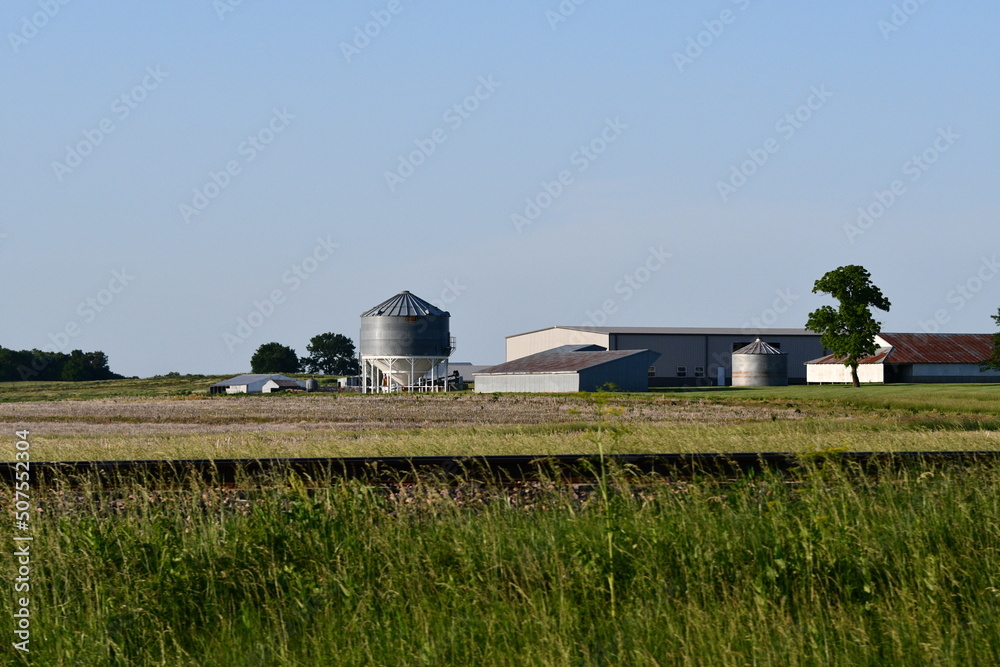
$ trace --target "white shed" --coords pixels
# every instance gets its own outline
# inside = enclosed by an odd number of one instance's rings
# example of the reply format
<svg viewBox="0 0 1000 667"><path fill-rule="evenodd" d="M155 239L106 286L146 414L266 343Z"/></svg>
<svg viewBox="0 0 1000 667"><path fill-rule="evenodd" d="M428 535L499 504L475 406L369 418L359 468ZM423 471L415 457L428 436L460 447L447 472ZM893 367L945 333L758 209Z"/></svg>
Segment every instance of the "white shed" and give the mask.
<svg viewBox="0 0 1000 667"><path fill-rule="evenodd" d="M1000 372L992 371L980 372L981 363L991 355L992 334L908 334L886 333L875 336L876 354L859 360L858 375L861 383L888 383L973 382L980 383L1000 381ZM806 362L807 383L848 383L852 381L849 367L844 366L843 360L831 355Z"/></svg>
<svg viewBox="0 0 1000 667"><path fill-rule="evenodd" d="M238 393L269 393L286 389L305 389L305 383L280 374L244 374L215 384L210 386L210 393L214 394L221 393L231 394Z"/></svg>

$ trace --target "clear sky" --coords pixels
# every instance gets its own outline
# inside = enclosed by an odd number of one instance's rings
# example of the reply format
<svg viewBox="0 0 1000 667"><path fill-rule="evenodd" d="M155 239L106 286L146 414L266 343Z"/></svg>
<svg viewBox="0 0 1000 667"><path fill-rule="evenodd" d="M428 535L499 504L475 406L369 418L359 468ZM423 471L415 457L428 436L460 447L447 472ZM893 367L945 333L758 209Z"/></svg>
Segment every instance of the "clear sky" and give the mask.
<svg viewBox="0 0 1000 667"><path fill-rule="evenodd" d="M863 264L893 304L890 314L878 313L886 331L990 332L1000 299L997 160L1000 137L1000 6L993 0L844 0L836 2L538 0L509 2L182 0L130 3L101 0L7 0L0 9L0 346L17 349L104 350L114 371L127 375L243 372L257 346L275 340L304 353L310 337L328 330L357 337L360 313L405 289L450 310L460 361L503 362L504 336L554 325L799 327L825 297L811 294L812 281L841 264Z"/></svg>

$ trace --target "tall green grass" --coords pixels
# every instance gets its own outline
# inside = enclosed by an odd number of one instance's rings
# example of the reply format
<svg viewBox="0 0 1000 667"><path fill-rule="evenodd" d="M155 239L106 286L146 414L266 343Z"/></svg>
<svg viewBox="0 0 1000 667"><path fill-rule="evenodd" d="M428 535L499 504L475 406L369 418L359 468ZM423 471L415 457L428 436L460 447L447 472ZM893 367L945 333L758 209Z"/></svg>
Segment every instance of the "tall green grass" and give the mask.
<svg viewBox="0 0 1000 667"><path fill-rule="evenodd" d="M431 483L391 491L337 480L310 490L294 477L257 480L244 493L193 483L183 490L150 492L150 480L134 480L112 492L95 487L35 491L44 511L34 517L32 663L50 665L576 665L580 664L833 665L999 664L1000 644L1000 469L918 468L867 479L830 465L818 471L805 470L792 483L773 475L730 482L636 479L618 470L582 489L555 483L506 489L470 484L451 488ZM16 566L7 548L0 558L5 586ZM3 662L16 664L18 657L7 643Z"/></svg>

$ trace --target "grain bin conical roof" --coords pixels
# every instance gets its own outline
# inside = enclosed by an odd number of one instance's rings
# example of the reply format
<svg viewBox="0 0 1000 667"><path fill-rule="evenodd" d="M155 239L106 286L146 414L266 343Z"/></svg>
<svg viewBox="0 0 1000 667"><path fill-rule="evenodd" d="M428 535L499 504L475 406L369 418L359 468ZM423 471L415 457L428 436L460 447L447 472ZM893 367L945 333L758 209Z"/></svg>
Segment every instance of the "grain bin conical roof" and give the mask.
<svg viewBox="0 0 1000 667"><path fill-rule="evenodd" d="M451 314L442 310L430 303L412 294L408 291L403 291L398 294L363 313L360 317L421 317L426 316L447 317Z"/></svg>
<svg viewBox="0 0 1000 667"><path fill-rule="evenodd" d="M777 355L784 354L778 349L764 342L758 337L754 342L735 351L731 354L738 355Z"/></svg>

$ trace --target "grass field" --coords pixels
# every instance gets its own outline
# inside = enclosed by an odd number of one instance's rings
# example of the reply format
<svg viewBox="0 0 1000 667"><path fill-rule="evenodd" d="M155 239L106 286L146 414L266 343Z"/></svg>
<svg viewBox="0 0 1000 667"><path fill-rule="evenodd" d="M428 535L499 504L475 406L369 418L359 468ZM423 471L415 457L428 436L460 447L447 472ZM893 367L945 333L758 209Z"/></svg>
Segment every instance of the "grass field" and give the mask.
<svg viewBox="0 0 1000 667"><path fill-rule="evenodd" d="M635 478L613 470L583 486L532 484L514 489L476 485L375 488L338 480L308 491L296 478L278 474L227 490L195 481L183 489L156 490L139 478L117 488L31 488L31 655L0 648L2 664L97 665L1000 665L1000 468L984 464L966 469L923 463L864 479L829 463L790 480L769 475L734 480ZM551 396L449 394L380 396L334 394L207 397L203 392L212 377L0 387L3 458L14 458L14 429L30 429L32 460L69 459L610 452L998 449L1000 387L987 385L780 388ZM12 548L0 549L0 581L12 587L18 564ZM0 506L10 518L14 489L0 486ZM13 524L0 522L0 540L12 545ZM0 613L13 614L11 591Z"/></svg>
<svg viewBox="0 0 1000 667"><path fill-rule="evenodd" d="M683 389L642 394L480 395L465 393L377 396L335 393L208 397L204 391L215 378L179 378L81 383L0 383L0 429L28 428L34 433L36 460L325 456L537 454L596 452L594 432L598 425L612 428L613 439L606 444L611 452L766 451L796 452L833 449L898 451L909 450L992 449L1000 448L1000 385L900 385L860 387L819 386L749 389ZM14 451L3 447L0 457L9 461Z"/></svg>
<svg viewBox="0 0 1000 667"><path fill-rule="evenodd" d="M109 493L98 489L37 491L35 501L42 509L32 521L32 664L61 665L853 665L990 665L1000 661L1000 469L983 467L965 471L934 467L880 475L878 482L859 480L828 466L791 484L767 476L723 485L708 480L680 483L611 475L606 488L598 478L591 489L554 486L511 491L479 487L454 490L420 487L391 491L338 482L310 494L296 481L275 477L240 493L202 486L157 494L138 484ZM0 572L17 571L11 549L0 550ZM17 655L5 644L4 664L17 664ZM11 544L6 521L0 537Z"/></svg>

